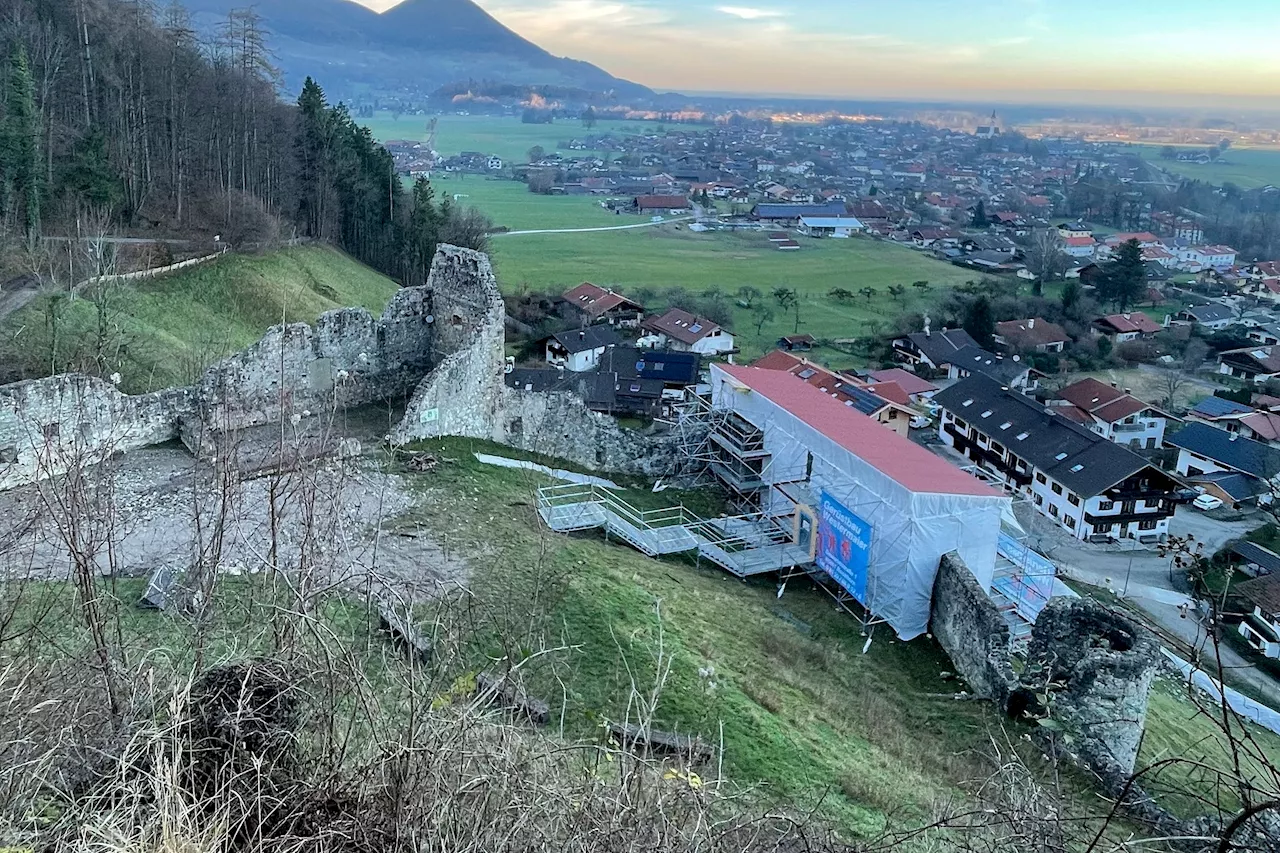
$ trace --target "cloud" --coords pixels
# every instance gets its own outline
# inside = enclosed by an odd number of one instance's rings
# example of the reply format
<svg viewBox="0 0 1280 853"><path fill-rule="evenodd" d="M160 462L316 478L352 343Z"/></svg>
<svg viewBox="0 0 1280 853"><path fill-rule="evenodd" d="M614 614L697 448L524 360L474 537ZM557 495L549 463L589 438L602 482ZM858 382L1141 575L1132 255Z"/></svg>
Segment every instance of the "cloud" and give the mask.
<svg viewBox="0 0 1280 853"><path fill-rule="evenodd" d="M782 17L787 13L781 11L739 6L719 6L715 9L723 14L749 21Z"/></svg>

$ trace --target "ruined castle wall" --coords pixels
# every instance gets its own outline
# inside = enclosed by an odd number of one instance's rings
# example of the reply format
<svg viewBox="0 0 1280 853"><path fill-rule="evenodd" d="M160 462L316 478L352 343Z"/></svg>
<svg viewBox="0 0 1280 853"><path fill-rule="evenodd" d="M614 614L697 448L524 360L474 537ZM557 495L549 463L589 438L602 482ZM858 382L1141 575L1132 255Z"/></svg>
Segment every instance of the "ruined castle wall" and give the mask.
<svg viewBox="0 0 1280 853"><path fill-rule="evenodd" d="M192 403L189 389L175 389L146 395L126 396L107 381L79 374L66 374L0 386L0 491L43 478L61 474L72 468L99 462L115 453L176 439L179 423Z"/></svg>
<svg viewBox="0 0 1280 853"><path fill-rule="evenodd" d="M1010 664L1010 631L1005 619L958 554L952 553L943 556L935 582L931 620L931 632L949 656L958 673L967 681L975 694L994 700L1002 707L1017 684L1017 678Z"/></svg>

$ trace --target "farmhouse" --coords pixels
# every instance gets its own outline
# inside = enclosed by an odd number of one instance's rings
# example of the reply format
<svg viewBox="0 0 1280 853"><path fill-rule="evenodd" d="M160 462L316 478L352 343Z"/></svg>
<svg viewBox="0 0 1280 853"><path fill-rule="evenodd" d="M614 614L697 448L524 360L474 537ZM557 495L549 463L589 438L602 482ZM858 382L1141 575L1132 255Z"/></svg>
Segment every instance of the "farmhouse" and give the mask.
<svg viewBox="0 0 1280 853"><path fill-rule="evenodd" d="M1010 350L1022 352L1031 351L1046 353L1050 352L1061 353L1072 340L1060 325L1049 322L1041 318L1030 318L1025 320L1014 320L997 323L995 340Z"/></svg>
<svg viewBox="0 0 1280 853"><path fill-rule="evenodd" d="M1271 346L1263 346L1221 352L1219 356L1219 374L1249 382L1262 384L1280 375L1280 354L1276 354L1276 348Z"/></svg>
<svg viewBox="0 0 1280 853"><path fill-rule="evenodd" d="M794 515L799 544L808 550L819 569L906 641L928 630L935 576L942 556L956 550L984 590L991 589L1002 515L1010 500L919 446L885 429L859 412L786 372L715 363L710 370L713 407L729 414L712 435L718 457L712 469L735 488L750 491L757 506L775 519Z"/></svg>
<svg viewBox="0 0 1280 853"><path fill-rule="evenodd" d="M1178 482L1136 454L1027 397L1007 389L986 377L974 376L939 393L933 398L943 409L939 430L941 440L973 461L980 468L999 479L1009 491L1029 498L1036 508L1078 539L1100 536L1154 541L1168 534L1168 519L1173 516Z"/></svg>
<svg viewBox="0 0 1280 853"><path fill-rule="evenodd" d="M1140 312L1107 315L1096 319L1092 322L1092 328L1097 334L1111 338L1114 344L1142 338L1148 338L1160 332L1163 327Z"/></svg>
<svg viewBox="0 0 1280 853"><path fill-rule="evenodd" d="M1171 416L1124 391L1094 379L1085 379L1063 388L1049 404L1059 414L1116 443L1149 449L1162 448L1167 419Z"/></svg>
<svg viewBox="0 0 1280 853"><path fill-rule="evenodd" d="M750 214L754 219L779 224L798 225L803 217L824 218L842 218L846 216L846 206L844 202L830 202L822 204L757 204Z"/></svg>
<svg viewBox="0 0 1280 853"><path fill-rule="evenodd" d="M633 208L639 213L659 213L663 212L680 213L688 210L692 207L689 199L684 196L676 195L638 195L633 200Z"/></svg>
<svg viewBox="0 0 1280 853"><path fill-rule="evenodd" d="M623 328L637 328L643 318L643 306L619 293L605 289L590 283L584 283L563 293L561 297L569 315L578 318L582 325L605 323Z"/></svg>
<svg viewBox="0 0 1280 853"><path fill-rule="evenodd" d="M697 317L681 309L672 309L660 316L647 319L641 324L646 333L637 341L641 347L656 348L668 348L678 351L697 353L701 355L715 355L734 351L734 340L731 334L712 321Z"/></svg>

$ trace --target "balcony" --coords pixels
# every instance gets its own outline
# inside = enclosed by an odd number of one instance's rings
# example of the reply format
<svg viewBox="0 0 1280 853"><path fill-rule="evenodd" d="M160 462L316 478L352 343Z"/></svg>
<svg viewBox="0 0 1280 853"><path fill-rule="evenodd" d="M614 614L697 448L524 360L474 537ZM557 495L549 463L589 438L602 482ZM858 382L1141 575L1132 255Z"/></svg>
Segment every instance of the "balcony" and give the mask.
<svg viewBox="0 0 1280 853"><path fill-rule="evenodd" d="M1154 431L1158 430L1160 425L1157 421L1141 421L1131 424L1114 424L1113 431L1118 434L1129 434Z"/></svg>
<svg viewBox="0 0 1280 853"><path fill-rule="evenodd" d="M1153 521L1158 522L1173 515L1174 511L1172 503L1162 503L1161 507L1150 509L1144 512L1136 510L1117 514L1101 514L1085 513L1084 519L1089 525L1127 524L1132 522Z"/></svg>

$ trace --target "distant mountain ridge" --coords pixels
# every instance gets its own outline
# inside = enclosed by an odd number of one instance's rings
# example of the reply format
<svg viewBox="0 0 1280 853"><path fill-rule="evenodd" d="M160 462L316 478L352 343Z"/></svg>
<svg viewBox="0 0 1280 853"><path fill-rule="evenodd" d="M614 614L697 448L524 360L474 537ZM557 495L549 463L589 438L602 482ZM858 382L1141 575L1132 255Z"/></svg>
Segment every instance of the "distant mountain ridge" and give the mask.
<svg viewBox="0 0 1280 853"><path fill-rule="evenodd" d="M557 57L507 27L470 0L409 0L381 14L349 0L260 0L252 6L262 18L269 35L268 42L290 88L296 88L305 76L314 76L327 90L428 91L455 81L473 79L532 85L559 85L601 92L614 91L624 97L645 97L653 93L645 87L617 78L589 63ZM242 0L183 0L200 30L210 32L234 9L251 5Z"/></svg>

